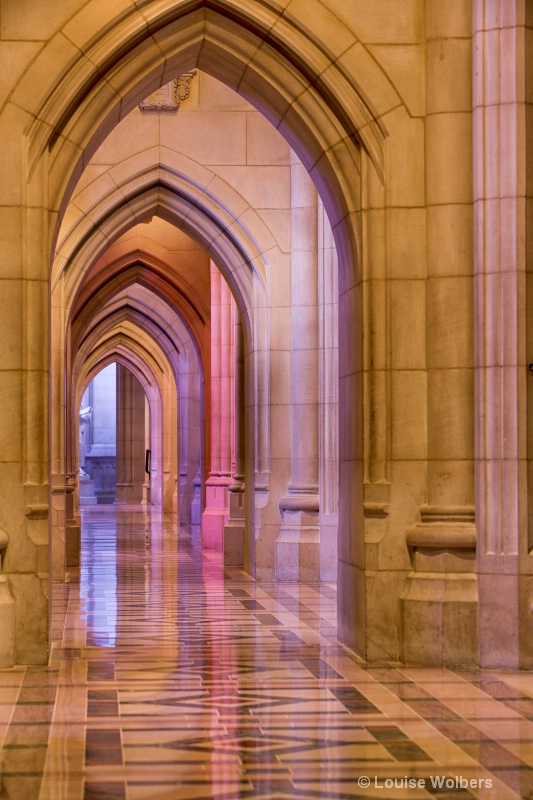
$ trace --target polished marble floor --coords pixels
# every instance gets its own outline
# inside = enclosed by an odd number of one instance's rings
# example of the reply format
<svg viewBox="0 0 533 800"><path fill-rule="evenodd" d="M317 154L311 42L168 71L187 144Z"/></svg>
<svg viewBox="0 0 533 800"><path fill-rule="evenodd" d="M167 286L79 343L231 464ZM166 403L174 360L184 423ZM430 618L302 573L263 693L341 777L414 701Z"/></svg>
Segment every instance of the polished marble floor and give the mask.
<svg viewBox="0 0 533 800"><path fill-rule="evenodd" d="M223 570L219 554L201 549L198 532L178 528L173 518L141 510L101 507L84 510L81 571L68 582L54 587L52 658L49 667L0 670L0 800L201 800L353 798L435 798L446 800L533 798L533 674L366 666L336 642L334 586L257 583L237 569Z"/></svg>

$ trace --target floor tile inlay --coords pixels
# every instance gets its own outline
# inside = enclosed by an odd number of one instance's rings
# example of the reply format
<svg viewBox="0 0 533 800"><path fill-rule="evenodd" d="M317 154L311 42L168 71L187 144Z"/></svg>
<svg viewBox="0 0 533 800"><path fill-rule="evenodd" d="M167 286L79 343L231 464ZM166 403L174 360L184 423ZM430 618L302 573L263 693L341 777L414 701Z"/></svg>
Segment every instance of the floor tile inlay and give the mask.
<svg viewBox="0 0 533 800"><path fill-rule="evenodd" d="M402 798L452 800L502 800L533 799L533 676L484 670L455 670L366 665L336 641L336 594L334 585L257 582L240 570L223 567L219 552L202 549L199 530L179 527L175 518L142 508L87 507L83 512L81 570L66 583L53 587L53 648L49 667L29 667L0 671L0 800L282 800L398 800Z"/></svg>

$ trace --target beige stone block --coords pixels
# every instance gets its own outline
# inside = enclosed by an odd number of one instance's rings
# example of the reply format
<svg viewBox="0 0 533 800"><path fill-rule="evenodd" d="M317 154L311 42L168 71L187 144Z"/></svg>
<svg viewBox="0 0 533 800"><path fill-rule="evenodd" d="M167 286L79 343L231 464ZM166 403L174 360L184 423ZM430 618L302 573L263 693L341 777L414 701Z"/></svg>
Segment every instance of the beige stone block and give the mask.
<svg viewBox="0 0 533 800"><path fill-rule="evenodd" d="M116 184L108 172L105 172L79 193L76 199L76 204L84 214L90 211L101 201L108 201L112 198L112 202L117 202L116 191Z"/></svg>
<svg viewBox="0 0 533 800"><path fill-rule="evenodd" d="M342 293L339 297L339 375L342 376L354 374L362 370L363 366L362 332L361 328L362 312L362 293L360 285Z"/></svg>
<svg viewBox="0 0 533 800"><path fill-rule="evenodd" d="M244 79L247 61L246 55L244 60L235 57L234 53L220 45L220 38L209 22L207 28L207 38L203 37L205 21L200 19L196 39L190 38L191 43L195 43L184 54L179 50L179 55L169 58L164 74L170 79L174 76L188 70L192 64L203 72L218 76L225 87L236 92L241 96L247 98L248 94L245 90L241 91L242 83ZM165 45L170 54L172 46L172 38L169 36ZM245 47L249 49L247 42Z"/></svg>
<svg viewBox="0 0 533 800"><path fill-rule="evenodd" d="M44 595L40 579L37 575L25 574L10 575L10 585L15 600L16 610L16 663L21 664L46 664L48 660L48 604L47 599Z"/></svg>
<svg viewBox="0 0 533 800"><path fill-rule="evenodd" d="M427 266L426 259L426 209L391 208L388 213L389 225L388 235L390 259L390 278L425 278Z"/></svg>
<svg viewBox="0 0 533 800"><path fill-rule="evenodd" d="M231 186L254 208L287 209L290 205L290 177L289 168L285 167L235 166L237 167L217 166L216 173ZM224 159L221 164L228 163L228 159Z"/></svg>
<svg viewBox="0 0 533 800"><path fill-rule="evenodd" d="M455 275L470 275L473 270L473 210L471 204L465 205L458 204L429 207L427 211L427 230L428 274L436 276Z"/></svg>
<svg viewBox="0 0 533 800"><path fill-rule="evenodd" d="M254 62L249 62L235 85L240 95L247 99L256 108L261 108L261 113L277 128L290 107L293 98L299 96L308 83L299 73L284 71L283 76L283 87L286 91L280 91L279 81L280 73L280 65L274 54L264 48L254 55ZM216 67L217 63L214 59L209 51L210 71L212 71L211 62ZM229 83L225 75L224 82ZM207 49L204 44L203 52Z"/></svg>
<svg viewBox="0 0 533 800"><path fill-rule="evenodd" d="M337 579L338 523L338 515L321 515L320 520L320 577L321 581L336 583Z"/></svg>
<svg viewBox="0 0 533 800"><path fill-rule="evenodd" d="M397 569L393 571L378 571L371 576L367 575L367 595L366 602L368 625L368 629L371 633L368 642L367 657L369 661L397 661L399 657L400 609L398 599L405 579L406 571Z"/></svg>
<svg viewBox="0 0 533 800"><path fill-rule="evenodd" d="M531 611L533 607L533 576L529 575L520 575L519 578L519 633L520 651L519 655L520 663L520 668L529 670L533 668L533 615Z"/></svg>
<svg viewBox="0 0 533 800"><path fill-rule="evenodd" d="M416 206L421 207L425 206L424 167L425 160L424 153L425 144L424 133L424 124L422 120L411 118L403 107L395 109L384 116L383 121L389 133L387 141L387 172L386 181L389 187L390 205L399 207L406 206ZM408 159L405 153L409 153Z"/></svg>
<svg viewBox="0 0 533 800"><path fill-rule="evenodd" d="M292 427L293 433L292 439L293 479L298 486L301 480L300 476L305 476L305 481L312 485L318 483L318 467L317 462L318 440L318 407L316 403L299 402L293 410L294 415Z"/></svg>
<svg viewBox="0 0 533 800"><path fill-rule="evenodd" d="M368 45L368 50L376 59L393 85L399 97L406 107L411 116L423 116L425 112L425 49L422 44L396 45L391 44L383 45Z"/></svg>
<svg viewBox="0 0 533 800"><path fill-rule="evenodd" d="M373 369L364 373L363 377L364 385L364 398L363 402L365 441L365 456L370 468L370 480L374 481L383 478L386 474L385 462L387 458L388 436L389 436L387 407L388 385L388 375L386 371ZM372 484L366 484L365 490ZM369 500L369 502L381 502L377 501Z"/></svg>
<svg viewBox="0 0 533 800"><path fill-rule="evenodd" d="M314 88L307 87L288 108L277 128L297 155L308 172L319 191L325 187L324 179L316 177L328 164L351 160L353 150L340 134L339 127L331 113L327 113ZM309 120L314 120L313 126L309 126ZM348 180L349 172L342 177Z"/></svg>
<svg viewBox="0 0 533 800"><path fill-rule="evenodd" d="M238 220L234 220L228 224L228 228L233 229L239 240L246 242L245 246L247 250L257 253L256 258L258 263L256 267L265 280L265 264L269 263L271 250L277 251L277 245L275 240L266 225L263 223L261 218L252 207L248 207L240 216ZM253 243L259 245L258 253L254 246L249 246L246 237L249 237Z"/></svg>
<svg viewBox="0 0 533 800"><path fill-rule="evenodd" d="M81 211L72 200L68 205L61 221L61 227L57 239L57 250L61 250L61 248L65 243L66 238L71 234L75 227L80 221L83 215Z"/></svg>
<svg viewBox="0 0 533 800"><path fill-rule="evenodd" d="M428 372L428 452L430 460L469 460L473 458L474 438L474 377L472 369L439 369Z"/></svg>
<svg viewBox="0 0 533 800"><path fill-rule="evenodd" d="M241 111L251 111L250 106L248 102L231 88L227 86L219 80L203 71L198 71L194 78L194 82L198 84L198 105L201 110ZM187 100L187 109L190 110L189 102Z"/></svg>
<svg viewBox="0 0 533 800"><path fill-rule="evenodd" d="M348 50L341 55L338 62L342 68L352 75L356 86L361 86L364 97L378 116L382 116L401 103L401 99L390 79L361 42L357 42ZM364 75L364 82L360 79Z"/></svg>
<svg viewBox="0 0 533 800"><path fill-rule="evenodd" d="M73 187L76 183L83 170L82 153L78 146L62 137L56 144L50 158L49 189L49 201L51 210L59 210L63 201L67 187L69 177Z"/></svg>
<svg viewBox="0 0 533 800"><path fill-rule="evenodd" d="M423 334L426 322L426 286L424 281L418 280L395 280L390 285L392 362L395 369L424 369L426 364L426 342Z"/></svg>
<svg viewBox="0 0 533 800"><path fill-rule="evenodd" d="M272 236L275 237L278 246L283 253L290 253L290 238L291 234L290 221L290 215L286 209L259 209L257 212L262 221L264 222Z"/></svg>
<svg viewBox="0 0 533 800"><path fill-rule="evenodd" d="M284 16L295 24L297 30L304 31L306 36L312 40L320 41L324 49L333 55L333 60L345 52L354 40L354 35L339 18L335 8L331 10L327 8L327 4L321 3L313 3L311 10L308 0L292 0L287 9Z"/></svg>
<svg viewBox="0 0 533 800"><path fill-rule="evenodd" d="M403 372L394 370L392 374L392 453L394 459L409 460L426 458L427 419L426 408L427 376L425 372L419 371L407 371Z"/></svg>
<svg viewBox="0 0 533 800"><path fill-rule="evenodd" d="M0 150L0 173L2 177L0 188L0 206L8 206L21 205L23 200L22 181L24 177L22 157L22 145L24 138L23 134L29 119L28 115L23 111L15 107L12 103L8 103L2 110L0 118L0 136L2 143Z"/></svg>
<svg viewBox="0 0 533 800"><path fill-rule="evenodd" d="M57 108L53 108L47 101L57 80L57 75L70 67L72 74L71 89L77 75L83 73L85 76L90 69L94 74L94 65L81 55L77 47L60 32L49 38L37 59L30 64L18 84L12 97L14 102L34 116L47 122L54 126L57 121Z"/></svg>
<svg viewBox="0 0 533 800"><path fill-rule="evenodd" d="M379 4L372 0L352 0L352 2L335 6L336 13L357 35L363 42L384 43L403 43L422 42L424 31L424 10L418 0L406 0L399 5L395 0L383 0Z"/></svg>
<svg viewBox="0 0 533 800"><path fill-rule="evenodd" d="M518 630L519 622L519 576L510 574L506 575L487 572L483 570L478 576L480 605L479 606L479 620L480 666L487 668L495 666L510 669L517 669L520 663ZM497 568L498 558L494 561Z"/></svg>
<svg viewBox="0 0 533 800"><path fill-rule="evenodd" d="M22 270L23 234L22 218L23 210L20 206L7 206L0 206L0 273L3 278L20 278Z"/></svg>
<svg viewBox="0 0 533 800"><path fill-rule="evenodd" d="M269 121L259 113L250 113L247 117L247 156L246 163L252 166L288 166L290 162L290 148L283 138Z"/></svg>
<svg viewBox="0 0 533 800"><path fill-rule="evenodd" d="M0 283L0 337L2 344L0 351L2 368L6 370L17 370L21 368L23 359L23 340L21 334L21 319L23 315L22 298L22 283L18 281L2 279ZM40 336L41 340L45 337Z"/></svg>
<svg viewBox="0 0 533 800"><path fill-rule="evenodd" d="M18 371L11 371L1 370L0 375L0 401L2 409L2 419L0 429L0 457L3 462L18 462L22 455L22 422L21 418L22 398L22 373Z"/></svg>
<svg viewBox="0 0 533 800"><path fill-rule="evenodd" d="M430 505L472 505L474 501L474 460L461 460L457 461L447 460L432 460L427 463L429 494L428 500Z"/></svg>
<svg viewBox="0 0 533 800"><path fill-rule="evenodd" d="M532 24L524 30L525 44L524 48L526 53L530 55L533 51L533 10L530 4L525 4L532 17ZM530 80L525 82L525 100L526 104L533 103L533 85Z"/></svg>
<svg viewBox="0 0 533 800"><path fill-rule="evenodd" d="M270 453L272 459L285 459L291 457L291 418L290 405L272 404L270 410L270 419L272 436Z"/></svg>
<svg viewBox="0 0 533 800"><path fill-rule="evenodd" d="M275 404L279 403L285 405L291 404L291 355L290 351L281 352L272 349L270 358L271 380L271 401Z"/></svg>
<svg viewBox="0 0 533 800"><path fill-rule="evenodd" d="M364 277L367 280L378 279L385 279L387 271L387 244L390 237L387 236L386 217L386 212L382 209L370 209L364 211L362 215L362 221L364 233L362 238L364 251L363 261Z"/></svg>
<svg viewBox="0 0 533 800"><path fill-rule="evenodd" d="M96 0L92 0L82 8L68 21L63 30L66 37L82 50L86 50L94 38L100 36L102 31L106 28L111 19L119 18L130 12L136 12L132 0L109 0L103 5ZM136 22L137 27L144 27L146 23L143 17ZM130 20L128 27L133 28Z"/></svg>
<svg viewBox="0 0 533 800"><path fill-rule="evenodd" d="M401 660L408 663L437 666L450 666L473 665L477 663L477 598L475 578L461 575L443 575L439 577L431 573L411 573L407 580L400 603L402 618L401 645Z"/></svg>
<svg viewBox="0 0 533 800"><path fill-rule="evenodd" d="M520 194L525 194L530 197L533 195L533 157L529 150L529 145L522 141L519 133L517 144L518 148L523 147L526 154L526 167L525 174L520 174L513 176L518 184L517 188ZM529 103L525 105L526 121L526 130L530 133L533 129L533 104ZM507 178L511 181L511 175ZM532 52L533 50L533 41L532 43Z"/></svg>
<svg viewBox="0 0 533 800"><path fill-rule="evenodd" d="M472 105L472 83L471 70L472 54L471 39L438 39L428 42L426 49L426 66L427 70L426 85L426 112L430 114L448 112L470 112Z"/></svg>
<svg viewBox="0 0 533 800"><path fill-rule="evenodd" d="M367 647L366 590L366 578L364 569L359 569L352 565L339 560L338 569L338 614L337 633L339 641L358 654L361 658L366 659Z"/></svg>
<svg viewBox="0 0 533 800"><path fill-rule="evenodd" d="M472 121L470 113L449 113L430 116L426 120L426 143L427 177L426 197L428 205L462 203L470 203L472 199L472 159L471 155ZM450 164L454 164L454 169L450 169Z"/></svg>
<svg viewBox="0 0 533 800"><path fill-rule="evenodd" d="M312 350L316 352L318 345L318 310L316 305L298 305L299 296L296 292L296 297L293 297L293 303L291 315L292 341L292 347L298 351L307 350ZM304 296L303 301L307 299Z"/></svg>
<svg viewBox="0 0 533 800"><path fill-rule="evenodd" d="M412 556L414 569L418 572L440 573L442 574L446 572L446 554L444 550L433 550L418 548L413 548L413 552Z"/></svg>
<svg viewBox="0 0 533 800"><path fill-rule="evenodd" d="M143 114L140 110L136 109L120 121L96 152L91 160L91 164L97 165L102 164L109 164L115 167L132 155L149 151L159 145L159 115L155 113L151 114L147 113Z"/></svg>
<svg viewBox="0 0 533 800"><path fill-rule="evenodd" d="M362 457L363 447L362 415L357 412L359 396L362 391L362 375L357 373L342 378L339 382L339 459L348 461Z"/></svg>
<svg viewBox="0 0 533 800"><path fill-rule="evenodd" d="M2 631L2 636L0 640L0 668L12 668L15 664L15 605L13 596L10 589L8 579L4 576L0 576L0 628Z"/></svg>
<svg viewBox="0 0 533 800"><path fill-rule="evenodd" d="M74 14L78 11L80 4L79 0L66 0L60 4L51 6L47 0L21 0L17 3L5 2L5 0L1 4L1 19L0 30L3 39L30 40L46 40Z"/></svg>
<svg viewBox="0 0 533 800"><path fill-rule="evenodd" d="M270 315L270 325L271 333L270 342L272 351L291 351L291 309L287 307L284 308L271 308Z"/></svg>
<svg viewBox="0 0 533 800"><path fill-rule="evenodd" d="M427 469L425 461L407 461L393 460L390 465L390 501L391 514L394 514L394 525L398 535L404 536L406 528L418 519L420 506L425 502L427 489Z"/></svg>
<svg viewBox="0 0 533 800"><path fill-rule="evenodd" d="M464 0L439 0L439 3L426 3L425 8L425 15L426 35L428 39L458 37L469 37L472 32L472 8L471 3Z"/></svg>
<svg viewBox="0 0 533 800"><path fill-rule="evenodd" d="M277 253L275 261L272 265L270 277L270 301L271 307L285 307L290 306L291 294L291 280L290 271L291 261L290 254L281 254Z"/></svg>
<svg viewBox="0 0 533 800"><path fill-rule="evenodd" d="M0 73L2 76L2 84L0 87L0 108L4 104L13 88L30 61L34 59L37 54L42 47L41 42L31 41L0 41ZM0 29L3 30L3 26L0 22Z"/></svg>
<svg viewBox="0 0 533 800"><path fill-rule="evenodd" d="M430 278L427 283L427 299L428 331L427 340L428 368L473 367L474 350L472 316L473 302L473 281L468 277Z"/></svg>
<svg viewBox="0 0 533 800"><path fill-rule="evenodd" d="M347 563L364 567L365 563L365 545L363 507L363 468L362 461L341 461L339 467L339 529L341 533L338 540L339 552L339 559Z"/></svg>
<svg viewBox="0 0 533 800"><path fill-rule="evenodd" d="M216 112L196 111L164 116L160 115L160 141L162 146L172 148L176 142L180 142L180 149L187 153L188 157L204 165L246 165L246 124L247 114L235 112ZM233 180L226 180L230 185L234 185Z"/></svg>
<svg viewBox="0 0 533 800"><path fill-rule="evenodd" d="M3 459L0 462L0 484L5 497L9 498L9 502L4 502L0 511L0 529L6 531L10 537L19 536L24 520L21 512L24 503L22 483L22 472L23 466L20 461L16 462L9 462ZM13 555L12 565L16 565L15 552ZM6 552L6 559L11 547L11 545L8 545Z"/></svg>

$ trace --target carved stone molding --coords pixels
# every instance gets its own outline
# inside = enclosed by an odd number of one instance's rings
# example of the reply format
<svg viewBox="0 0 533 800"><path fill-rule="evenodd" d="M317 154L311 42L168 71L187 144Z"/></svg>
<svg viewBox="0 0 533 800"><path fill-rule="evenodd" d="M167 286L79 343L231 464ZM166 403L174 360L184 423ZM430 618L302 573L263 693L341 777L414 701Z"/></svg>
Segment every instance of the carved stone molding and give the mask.
<svg viewBox="0 0 533 800"><path fill-rule="evenodd" d="M177 111L181 103L190 96L190 88L192 79L197 71L193 71L185 73L167 84L161 87L144 99L139 105L140 111Z"/></svg>

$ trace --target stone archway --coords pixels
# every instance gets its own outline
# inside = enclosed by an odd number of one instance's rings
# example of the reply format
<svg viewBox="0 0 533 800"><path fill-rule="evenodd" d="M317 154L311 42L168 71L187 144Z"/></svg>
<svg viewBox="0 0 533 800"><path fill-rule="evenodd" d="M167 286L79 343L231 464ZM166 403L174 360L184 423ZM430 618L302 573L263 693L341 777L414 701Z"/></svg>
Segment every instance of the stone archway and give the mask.
<svg viewBox="0 0 533 800"><path fill-rule="evenodd" d="M339 256L340 317L343 334L341 349L341 419L345 425L355 415L357 425L342 433L340 526L344 533L340 551L340 638L366 655L366 619L362 535L363 485L361 421L362 417L362 289L357 247L359 222L361 142L373 158L373 169L382 174L384 127L376 120L399 101L391 92L375 92L375 109L371 110L353 80L347 78L339 62L328 75L322 68L331 61L328 44L318 48L308 36L301 35L289 19L282 19L274 35L267 32L272 27L234 10L231 4L218 4L216 10L201 2L192 10L180 6L152 19L148 30L145 17L136 19L128 35L112 44L106 32L100 58L100 74L109 71L106 89L83 55L78 62L80 71L71 66L69 86L60 78L51 92L47 86L46 98L35 98L35 122L28 127L30 192L40 200L53 242L55 225L86 158L112 125L148 92L172 75L197 65L221 78L251 100L276 125L298 153L318 187L332 225ZM115 80L123 87L122 99L112 103L114 111L109 116L110 94L117 99L116 89L109 89ZM353 607L357 605L360 624L354 626ZM232 33L221 46L220 31ZM37 451L27 454L29 461L40 460ZM274 24L278 14L268 8ZM154 30L160 43L153 48ZM135 75L126 73L135 64ZM224 49L228 59L219 60ZM38 260L46 261L42 249ZM343 93L343 106L336 100Z"/></svg>

